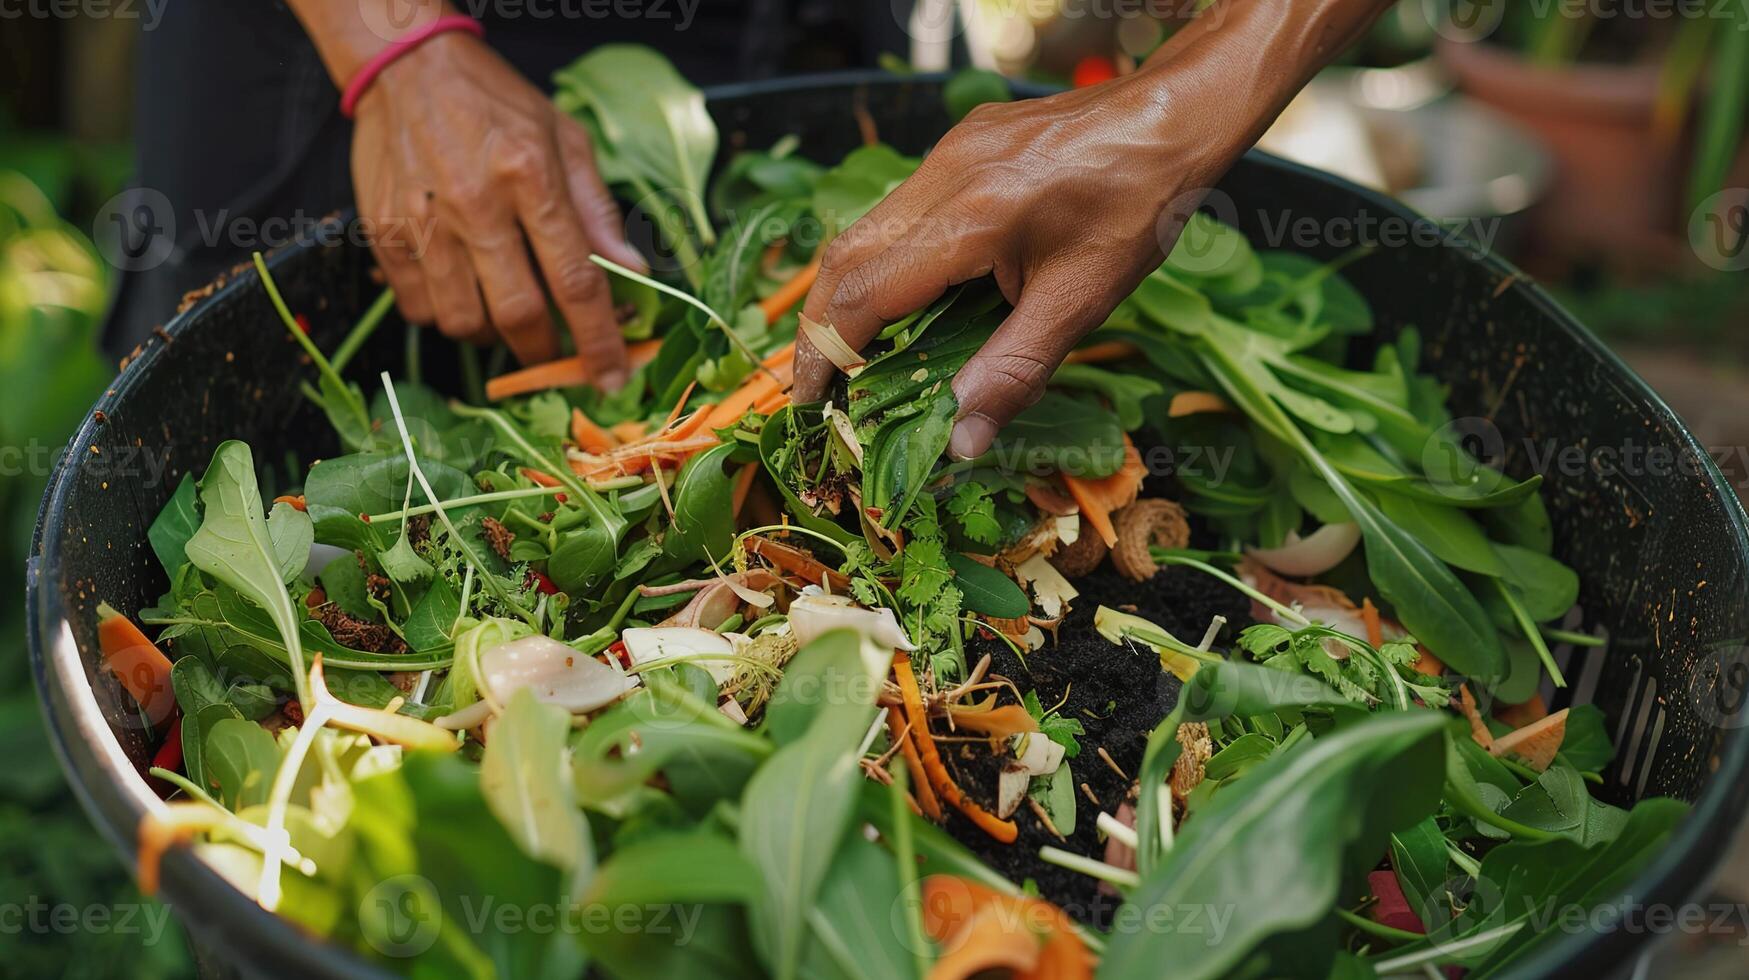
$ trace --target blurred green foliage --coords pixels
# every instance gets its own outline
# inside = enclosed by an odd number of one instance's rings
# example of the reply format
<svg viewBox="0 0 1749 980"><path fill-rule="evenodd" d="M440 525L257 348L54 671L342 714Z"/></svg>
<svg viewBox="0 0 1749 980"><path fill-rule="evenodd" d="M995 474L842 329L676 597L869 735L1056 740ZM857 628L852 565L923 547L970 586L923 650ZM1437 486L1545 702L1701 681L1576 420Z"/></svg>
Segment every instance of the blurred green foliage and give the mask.
<svg viewBox="0 0 1749 980"><path fill-rule="evenodd" d="M115 153L93 155L54 140L0 134L0 359L0 516L5 554L0 589L21 598L34 521L49 469L114 371L96 352L96 336L112 273L85 234L59 216L69 201L101 199L120 182ZM179 928L157 904L143 900L111 847L94 831L62 776L39 714L24 641L23 603L0 605L0 630L12 655L0 658L0 742L9 760L0 792L0 973L7 976L128 977L152 978L186 975L192 970Z"/></svg>

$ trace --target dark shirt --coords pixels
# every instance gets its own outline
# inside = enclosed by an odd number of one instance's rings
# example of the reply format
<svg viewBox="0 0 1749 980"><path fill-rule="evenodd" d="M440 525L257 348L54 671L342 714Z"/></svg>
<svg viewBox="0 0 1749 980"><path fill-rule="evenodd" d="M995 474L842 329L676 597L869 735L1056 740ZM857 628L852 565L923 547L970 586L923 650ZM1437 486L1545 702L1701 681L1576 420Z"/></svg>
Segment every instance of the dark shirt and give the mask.
<svg viewBox="0 0 1749 980"><path fill-rule="evenodd" d="M258 250L285 244L283 233L351 204L350 125L338 112L339 94L290 8L273 0L183 0L165 4L160 20L141 39L136 94L137 197L127 210L129 224L152 236L150 247L125 251L118 290L103 336L106 350L123 353L172 316L184 293L207 283ZM551 73L598 44L616 42L647 43L671 59L686 77L700 85L770 76L798 62L808 68L867 65L879 50L902 50L893 5L879 0L480 0L454 0L456 7L481 19L489 43L535 83L549 89ZM275 237L259 230L264 219L279 219ZM821 44L838 52L820 61Z"/></svg>

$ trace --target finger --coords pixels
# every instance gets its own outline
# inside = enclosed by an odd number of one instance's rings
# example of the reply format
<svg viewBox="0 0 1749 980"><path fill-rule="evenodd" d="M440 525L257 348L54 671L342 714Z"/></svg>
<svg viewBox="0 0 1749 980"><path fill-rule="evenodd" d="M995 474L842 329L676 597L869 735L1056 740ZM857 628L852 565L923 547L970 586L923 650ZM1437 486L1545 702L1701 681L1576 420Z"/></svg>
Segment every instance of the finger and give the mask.
<svg viewBox="0 0 1749 980"><path fill-rule="evenodd" d="M585 234L554 155L554 167L545 178L520 182L516 185L520 220L541 267L544 279L575 343L576 351L599 386L607 390L622 388L628 374L625 347L611 301L609 286L604 271L589 259L592 241Z"/></svg>
<svg viewBox="0 0 1749 980"><path fill-rule="evenodd" d="M1019 302L991 337L956 376L951 385L960 407L948 449L955 457L967 459L982 455L989 449L1001 428L1039 399L1053 373L1077 342L1099 323L1103 315L1095 303L1084 301L1088 291L1079 277L1066 274L1042 274L1025 283Z"/></svg>
<svg viewBox="0 0 1749 980"><path fill-rule="evenodd" d="M835 282L823 300L810 294L811 318L834 329L852 349L861 350L888 324L936 300L948 287L988 273L994 261L963 222L939 219L938 215L952 214L953 208L942 208L920 221L911 222L900 238L882 247L894 230L893 226L851 240L846 253L866 255L845 271L835 271ZM797 348L796 395L798 401L819 400L832 383L835 366L803 339Z"/></svg>
<svg viewBox="0 0 1749 980"><path fill-rule="evenodd" d="M459 342L485 344L493 339L479 289L466 249L454 235L438 230L418 262L426 286L433 317L444 335Z"/></svg>
<svg viewBox="0 0 1749 980"><path fill-rule="evenodd" d="M648 272L648 266L643 256L625 239L625 223L618 206L596 169L592 143L584 127L568 116L561 116L558 126L559 149L570 192L570 199L589 241L606 258L641 272Z"/></svg>
<svg viewBox="0 0 1749 980"><path fill-rule="evenodd" d="M430 324L435 319L428 286L421 272L413 251L401 242L386 239L373 242L373 252L389 286L395 293L396 303L402 315L409 323Z"/></svg>
<svg viewBox="0 0 1749 980"><path fill-rule="evenodd" d="M521 229L507 217L488 224L468 237L466 246L479 281L491 325L522 364L535 364L553 360L558 354L557 336L548 311L546 298L534 273Z"/></svg>
<svg viewBox="0 0 1749 980"><path fill-rule="evenodd" d="M922 216L926 214L936 198L935 183L920 172L903 182L864 215L830 241L822 258L821 268L804 302L802 313L814 322L829 323L827 310L843 278L857 267L895 242ZM835 375L836 367L813 347L804 336L798 339L795 361L795 393L800 401L816 401L823 398ZM815 216L827 229L836 224L836 217L830 213Z"/></svg>

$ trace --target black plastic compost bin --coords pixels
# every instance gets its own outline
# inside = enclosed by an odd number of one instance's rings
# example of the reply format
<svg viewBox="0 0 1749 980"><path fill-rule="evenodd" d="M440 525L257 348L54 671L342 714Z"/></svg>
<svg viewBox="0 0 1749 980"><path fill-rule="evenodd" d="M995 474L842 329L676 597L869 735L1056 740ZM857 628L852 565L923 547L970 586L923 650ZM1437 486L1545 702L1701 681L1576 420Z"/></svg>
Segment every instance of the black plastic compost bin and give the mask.
<svg viewBox="0 0 1749 980"><path fill-rule="evenodd" d="M1452 404L1473 443L1518 478L1543 465L1559 557L1577 569L1585 586L1574 626L1607 634L1606 650L1556 652L1572 687L1545 691L1553 708L1592 701L1604 711L1619 750L1599 792L1615 803L1665 793L1695 804L1667 848L1632 885L1638 902L1677 904L1697 897L1732 837L1749 791L1749 711L1743 710L1749 545L1743 510L1723 476L1666 405L1590 334L1510 266L1464 242L1432 234L1433 226L1380 195L1286 162L1254 153L1221 182L1214 211L1265 246L1299 247L1322 260L1348 250L1341 229L1374 230L1386 245L1345 272L1373 304L1384 332L1417 325L1425 336L1426 362L1453 388ZM124 857L132 860L139 816L156 797L142 776L150 750L129 695L101 669L94 627L99 599L131 614L161 594L167 585L146 539L146 529L184 472L201 472L218 442L240 437L255 447L269 481L289 482L287 449L307 460L335 451L328 428L298 391L299 359L252 271L246 271L167 325L104 395L73 441L43 500L29 576L29 642L42 701L63 765L90 815ZM709 101L727 153L796 133L809 156L833 161L861 141L853 107L864 107L885 139L906 152L922 152L947 128L940 79L858 74L717 88ZM316 942L251 903L182 848L164 860L162 890L196 941L208 972L314 977L372 975L379 971L351 952ZM309 313L317 341L328 348L376 294L368 252L344 244L293 248L273 257L274 273L292 308ZM1625 969L1645 937L1619 932L1557 935L1517 970L1521 976L1608 975ZM363 379L401 363L399 330L389 330L350 372ZM427 343L428 371L441 374L448 351ZM169 464L155 482L142 461L152 453Z"/></svg>

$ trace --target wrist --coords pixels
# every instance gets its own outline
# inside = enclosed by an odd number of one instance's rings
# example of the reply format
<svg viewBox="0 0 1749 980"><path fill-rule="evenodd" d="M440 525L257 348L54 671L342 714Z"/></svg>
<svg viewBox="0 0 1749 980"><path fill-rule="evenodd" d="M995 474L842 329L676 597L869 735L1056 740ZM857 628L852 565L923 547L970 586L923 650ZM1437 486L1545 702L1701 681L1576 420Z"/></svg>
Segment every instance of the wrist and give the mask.
<svg viewBox="0 0 1749 980"><path fill-rule="evenodd" d="M342 90L378 55L397 41L441 18L458 15L457 9L445 0L344 0L287 0L314 44L327 72L337 88Z"/></svg>

